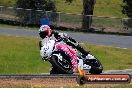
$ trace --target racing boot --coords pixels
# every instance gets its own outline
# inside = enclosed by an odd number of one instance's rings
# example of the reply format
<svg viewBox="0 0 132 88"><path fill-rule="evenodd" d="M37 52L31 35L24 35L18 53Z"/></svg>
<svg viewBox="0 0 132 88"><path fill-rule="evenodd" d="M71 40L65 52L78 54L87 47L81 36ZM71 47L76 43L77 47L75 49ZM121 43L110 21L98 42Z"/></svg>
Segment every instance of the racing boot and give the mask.
<svg viewBox="0 0 132 88"><path fill-rule="evenodd" d="M77 45L76 48L82 53L82 57L88 59L90 59L94 58L89 52L89 51L84 50L80 45Z"/></svg>

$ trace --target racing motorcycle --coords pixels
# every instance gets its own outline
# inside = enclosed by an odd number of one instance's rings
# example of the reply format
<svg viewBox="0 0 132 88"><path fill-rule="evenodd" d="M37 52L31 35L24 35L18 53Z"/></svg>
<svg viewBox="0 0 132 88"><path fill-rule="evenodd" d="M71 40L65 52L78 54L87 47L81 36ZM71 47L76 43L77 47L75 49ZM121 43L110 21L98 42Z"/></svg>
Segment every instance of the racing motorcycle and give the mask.
<svg viewBox="0 0 132 88"><path fill-rule="evenodd" d="M50 72L50 74L74 74L73 69L73 67L71 61L72 58L76 58L78 61L78 65L80 60L81 62L82 60L80 67L81 65L83 69L88 73L94 74L98 74L102 73L103 67L101 63L96 57L91 54L88 55L92 55L89 57L93 57L88 59L87 59L83 57L83 55L77 51L78 50L70 46L65 43L66 39L64 38L61 39L56 41L57 40L49 40L49 42L45 43L43 47L42 48L43 52L42 53L45 59L45 60L50 62L52 66L52 68Z"/></svg>

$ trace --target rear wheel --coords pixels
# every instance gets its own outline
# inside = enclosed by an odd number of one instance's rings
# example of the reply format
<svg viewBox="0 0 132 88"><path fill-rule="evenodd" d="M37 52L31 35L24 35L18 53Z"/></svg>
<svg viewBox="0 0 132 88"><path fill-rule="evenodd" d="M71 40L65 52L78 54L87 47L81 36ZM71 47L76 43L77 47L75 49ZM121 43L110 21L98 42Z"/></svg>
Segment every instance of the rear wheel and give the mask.
<svg viewBox="0 0 132 88"><path fill-rule="evenodd" d="M65 74L72 74L73 73L72 66L70 62L70 60L69 60L60 53L56 53L58 54L53 54L51 58L50 57L50 62L52 65L52 67L56 70L54 71L59 71L56 73Z"/></svg>
<svg viewBox="0 0 132 88"><path fill-rule="evenodd" d="M84 62L87 64L91 66L91 68L89 72L89 73L94 74L98 74L102 73L103 69L103 67L100 61L96 58L97 59L88 59Z"/></svg>

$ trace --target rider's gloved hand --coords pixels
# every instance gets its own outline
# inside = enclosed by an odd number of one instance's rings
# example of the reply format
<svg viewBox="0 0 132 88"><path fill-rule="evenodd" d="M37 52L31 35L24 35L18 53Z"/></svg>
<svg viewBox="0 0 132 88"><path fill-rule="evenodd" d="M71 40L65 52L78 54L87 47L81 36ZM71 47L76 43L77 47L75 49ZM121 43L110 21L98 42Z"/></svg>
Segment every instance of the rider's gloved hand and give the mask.
<svg viewBox="0 0 132 88"><path fill-rule="evenodd" d="M59 33L58 35L62 38L66 38L67 36L67 34L65 33Z"/></svg>
<svg viewBox="0 0 132 88"><path fill-rule="evenodd" d="M66 42L68 41L68 37L66 33L58 33L57 41L58 40L64 40L62 41Z"/></svg>
<svg viewBox="0 0 132 88"><path fill-rule="evenodd" d="M68 37L69 40L75 43L77 43L76 40L70 37Z"/></svg>

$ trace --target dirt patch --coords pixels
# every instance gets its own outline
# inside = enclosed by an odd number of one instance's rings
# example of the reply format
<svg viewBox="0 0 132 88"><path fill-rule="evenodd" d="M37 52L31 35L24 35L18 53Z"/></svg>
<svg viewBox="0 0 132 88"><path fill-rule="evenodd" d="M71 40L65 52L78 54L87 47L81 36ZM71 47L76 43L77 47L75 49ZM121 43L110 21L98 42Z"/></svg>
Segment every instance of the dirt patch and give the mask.
<svg viewBox="0 0 132 88"><path fill-rule="evenodd" d="M53 79L49 78L45 78L43 79L39 79L25 80L9 79L0 79L0 88L83 88L81 87L86 88L114 88L125 85L123 84L88 84L81 86L80 86L76 83L76 79L74 78L51 78ZM132 86L131 84L127 84L124 86L128 87L129 86L127 85Z"/></svg>
<svg viewBox="0 0 132 88"><path fill-rule="evenodd" d="M76 80L75 78L69 78L71 79L65 78L61 79L63 78L52 78L54 79L49 78L46 78L42 79L37 79L27 80L23 80L9 79L0 80L0 88L6 88L10 87L8 88L12 87L10 88L14 87L12 88L20 86L18 87L23 87L26 88L24 87L29 88L27 87L34 88L39 88L43 87L50 88L54 88L67 87L76 86L77 85Z"/></svg>

